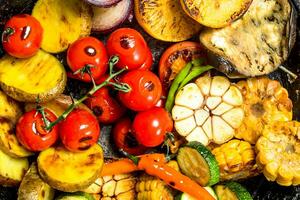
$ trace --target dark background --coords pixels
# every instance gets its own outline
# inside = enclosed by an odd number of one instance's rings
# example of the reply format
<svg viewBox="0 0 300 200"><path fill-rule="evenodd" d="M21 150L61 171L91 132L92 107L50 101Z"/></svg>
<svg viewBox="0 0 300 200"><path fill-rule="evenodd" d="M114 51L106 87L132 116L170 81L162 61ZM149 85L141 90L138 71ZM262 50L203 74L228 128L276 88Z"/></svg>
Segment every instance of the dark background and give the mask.
<svg viewBox="0 0 300 200"><path fill-rule="evenodd" d="M300 186L294 187L283 187L274 183L268 182L262 175L241 182L250 192L255 200L300 200ZM0 0L0 34L6 21L13 15L20 13L30 13L33 6L36 0ZM279 70L269 75L271 78L279 80L288 91L294 105L293 112L294 110L294 119L300 120L300 78L296 80L292 80L290 76ZM297 36L296 43L287 62L283 65L295 73L300 77L300 20L299 21L300 0L292 0L298 12L297 31ZM124 26L128 26L133 27L143 33L144 36L152 50L155 61L154 70L159 60L161 53L171 44L169 43L158 41L149 36L138 26L133 17L127 20ZM111 144L109 135L110 127L103 127L100 142L104 148L105 157L113 157L117 156ZM68 80L68 84L65 93L72 93L75 97L85 93L89 87L89 85L80 83L78 81ZM13 200L17 198L16 196L17 190L16 188L5 188L0 186L0 200ZM65 64L65 55L63 53L56 56ZM97 34L96 36L102 40L106 40L106 36ZM3 56L3 51L0 46L0 56Z"/></svg>

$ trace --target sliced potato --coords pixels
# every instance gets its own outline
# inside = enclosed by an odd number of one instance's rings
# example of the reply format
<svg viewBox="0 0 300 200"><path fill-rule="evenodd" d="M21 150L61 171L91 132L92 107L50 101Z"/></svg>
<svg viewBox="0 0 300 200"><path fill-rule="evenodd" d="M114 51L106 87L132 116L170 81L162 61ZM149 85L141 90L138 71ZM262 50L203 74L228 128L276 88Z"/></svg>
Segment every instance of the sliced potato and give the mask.
<svg viewBox="0 0 300 200"><path fill-rule="evenodd" d="M27 158L15 158L11 157L0 150L0 185L7 186L17 186L21 181L23 177L28 169L29 165Z"/></svg>
<svg viewBox="0 0 300 200"><path fill-rule="evenodd" d="M37 167L36 163L32 163L29 169L25 175L22 181L18 190L18 200L53 200L54 198L54 189L53 189L46 183L41 179L38 173Z"/></svg>
<svg viewBox="0 0 300 200"><path fill-rule="evenodd" d="M61 147L51 148L41 152L37 159L39 172L43 180L49 184L52 187L61 191L68 192L73 192L82 190L94 183L100 173L102 169L103 163L103 155L102 148L96 144L87 150L79 152L71 152Z"/></svg>
<svg viewBox="0 0 300 200"><path fill-rule="evenodd" d="M153 37L157 39L165 41L174 42L183 41L188 39L199 32L201 25L186 15L181 7L179 0L173 1L175 0L135 0L135 15L138 22L145 31Z"/></svg>
<svg viewBox="0 0 300 200"><path fill-rule="evenodd" d="M61 52L67 49L69 45L75 41L80 37L89 35L91 30L92 18L91 14L92 12L90 7L84 1L80 0L39 0L36 4L32 12L33 16L38 19L42 26L44 31L43 36L41 47L44 50L51 53L56 53Z"/></svg>
<svg viewBox="0 0 300 200"><path fill-rule="evenodd" d="M204 0L180 0L183 8L186 13L201 24L208 27L215 28L220 28L225 26L237 19L244 14L247 10L252 1L253 0L229 0L231 1L225 0L210 1Z"/></svg>
<svg viewBox="0 0 300 200"><path fill-rule="evenodd" d="M60 116L72 103L72 101L71 97L63 94L60 94L54 99L50 101L43 103L39 104L42 106L48 109L53 112L56 116ZM26 112L34 109L38 106L37 105L36 103L26 103L25 106L25 110ZM79 107L80 108L84 109L92 113L92 112L88 107L83 104L80 104Z"/></svg>
<svg viewBox="0 0 300 200"><path fill-rule="evenodd" d="M38 99L42 102L44 102L54 98L59 94L62 93L66 84L66 79L67 79L65 70L62 64L52 55L40 50L37 54L32 57L28 59L18 59L7 55L0 59L0 84L2 88L6 93L6 94L19 101L26 102L34 102Z"/></svg>
<svg viewBox="0 0 300 200"><path fill-rule="evenodd" d="M4 92L0 90L0 149L7 154L12 157L26 157L32 155L32 153L26 150L18 141L14 133L14 127L17 121L18 120L22 113L21 107L18 102L7 96Z"/></svg>

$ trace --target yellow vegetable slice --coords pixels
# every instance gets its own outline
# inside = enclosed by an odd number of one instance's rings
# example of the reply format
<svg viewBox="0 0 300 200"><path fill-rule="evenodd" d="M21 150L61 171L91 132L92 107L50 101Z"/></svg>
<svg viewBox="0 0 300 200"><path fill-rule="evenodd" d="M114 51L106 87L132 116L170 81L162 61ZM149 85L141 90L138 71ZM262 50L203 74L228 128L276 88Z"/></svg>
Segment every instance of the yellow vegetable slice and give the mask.
<svg viewBox="0 0 300 200"><path fill-rule="evenodd" d="M42 43L41 48L46 51L52 53L56 53L61 52L67 49L69 45L81 37L89 35L91 30L92 22L92 11L90 7L84 1L80 0L39 0L35 5L32 14L41 24L44 30Z"/></svg>
<svg viewBox="0 0 300 200"><path fill-rule="evenodd" d="M179 0L178 1L170 0L135 0L135 15L138 22L144 29L148 34L157 39L165 41L174 42L183 41L188 39L199 32L201 25L186 15L181 7Z"/></svg>
<svg viewBox="0 0 300 200"><path fill-rule="evenodd" d="M71 152L61 147L51 148L41 152L37 159L39 172L43 180L49 184L52 187L59 190L67 192L73 192L82 190L94 183L100 173L102 169L103 163L103 153L102 149L99 145L95 144L87 150L79 152Z"/></svg>

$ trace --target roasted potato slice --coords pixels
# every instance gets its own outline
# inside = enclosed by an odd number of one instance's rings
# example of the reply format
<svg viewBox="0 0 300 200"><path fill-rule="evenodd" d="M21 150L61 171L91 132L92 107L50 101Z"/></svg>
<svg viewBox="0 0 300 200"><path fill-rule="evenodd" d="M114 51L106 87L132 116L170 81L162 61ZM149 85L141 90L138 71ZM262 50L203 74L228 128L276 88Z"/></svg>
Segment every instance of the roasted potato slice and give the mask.
<svg viewBox="0 0 300 200"><path fill-rule="evenodd" d="M62 147L50 148L46 150L41 152L37 159L39 172L43 180L49 184L52 187L61 191L68 192L73 192L82 190L94 183L102 169L103 163L103 154L102 149L99 145L95 144L87 150L79 152L71 152Z"/></svg>
<svg viewBox="0 0 300 200"><path fill-rule="evenodd" d="M67 49L69 45L75 41L80 37L89 35L91 30L92 21L92 17L91 15L92 11L89 5L81 0L39 0L36 4L32 12L32 15L39 20L44 30L42 43L41 48L46 51L52 53L56 53L61 52Z"/></svg>
<svg viewBox="0 0 300 200"><path fill-rule="evenodd" d="M72 103L72 101L71 97L63 94L61 94L56 97L56 98L44 103L39 104L53 112L56 116L60 116ZM26 103L25 106L25 110L26 112L34 109L38 106L37 105L36 103ZM92 113L92 112L88 107L83 104L80 104L79 107L80 108L84 109Z"/></svg>
<svg viewBox="0 0 300 200"><path fill-rule="evenodd" d="M14 127L17 121L21 115L22 114L22 110L20 104L11 98L7 96L4 92L0 90L0 149L7 154L12 157L26 157L32 155L32 153L26 150L18 141L14 133Z"/></svg>
<svg viewBox="0 0 300 200"><path fill-rule="evenodd" d="M139 24L143 27L145 31L153 37L157 39L165 41L174 42L183 41L188 39L199 32L201 25L192 19L186 16L186 15L181 7L179 0L173 1L175 0L135 0L135 12L136 18Z"/></svg>
<svg viewBox="0 0 300 200"><path fill-rule="evenodd" d="M0 150L0 185L7 186L17 186L21 181L23 177L28 169L29 165L27 158L15 158L11 157Z"/></svg>
<svg viewBox="0 0 300 200"><path fill-rule="evenodd" d="M210 1L204 0L180 0L183 8L186 13L201 24L208 27L215 28L220 28L225 26L237 19L244 14L247 10L252 1L253 0L229 0L231 1L225 0Z"/></svg>
<svg viewBox="0 0 300 200"><path fill-rule="evenodd" d="M32 163L29 169L25 175L22 181L18 190L18 199L16 200L53 200L54 198L54 189L53 189L46 183L39 176L36 163Z"/></svg>
<svg viewBox="0 0 300 200"><path fill-rule="evenodd" d="M48 101L63 92L67 79L65 70L62 64L52 55L40 50L37 54L30 58L26 59L18 59L7 55L0 59L0 84L5 93L15 99L19 101L26 102L36 102L38 98L42 102Z"/></svg>

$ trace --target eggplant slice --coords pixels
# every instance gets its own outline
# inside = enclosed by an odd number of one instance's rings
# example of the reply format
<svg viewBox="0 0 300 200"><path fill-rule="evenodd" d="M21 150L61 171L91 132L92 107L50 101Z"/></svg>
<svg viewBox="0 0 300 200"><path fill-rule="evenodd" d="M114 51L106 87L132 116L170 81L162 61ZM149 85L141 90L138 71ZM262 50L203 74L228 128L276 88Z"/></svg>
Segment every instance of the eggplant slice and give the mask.
<svg viewBox="0 0 300 200"><path fill-rule="evenodd" d="M210 50L214 61L217 61L219 69L227 74L234 72L233 68L240 73L246 76L257 76L267 74L277 69L287 58L295 42L296 13L292 4L287 0L270 0L266 1L254 0L251 5L243 17L234 22L229 26L219 29L207 29L200 34L200 40L202 44Z"/></svg>

